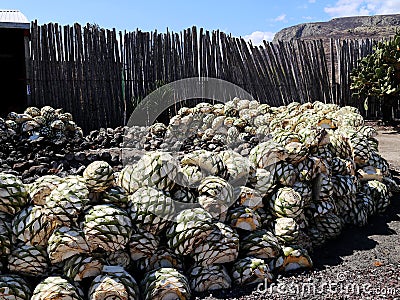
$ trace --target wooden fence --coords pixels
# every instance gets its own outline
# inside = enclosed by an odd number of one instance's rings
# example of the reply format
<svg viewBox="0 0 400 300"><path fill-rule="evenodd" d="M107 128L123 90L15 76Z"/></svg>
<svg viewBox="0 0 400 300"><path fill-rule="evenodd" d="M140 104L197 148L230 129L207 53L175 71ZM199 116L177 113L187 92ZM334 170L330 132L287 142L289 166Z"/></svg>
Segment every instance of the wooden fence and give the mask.
<svg viewBox="0 0 400 300"><path fill-rule="evenodd" d="M333 102L341 105L353 104L349 88L349 73L357 64L358 59L372 52L374 42L369 40L355 41L331 40L328 45L319 40L307 41L280 42L276 44L265 42L263 46L256 47L242 39L231 36L219 31L207 31L194 27L178 33L170 32L165 33L136 31L132 32L118 32L99 28L89 24L83 27L77 23L72 26L62 26L53 23L42 25L33 22L31 28L31 104L39 106L50 105L63 108L71 113L86 132L100 127L113 127L125 124L137 103L160 85L184 78L197 77L210 77L222 79L234 83L249 92L256 99L272 105L283 105L295 101L301 102L314 101ZM375 106L370 104L369 118L379 113Z"/></svg>

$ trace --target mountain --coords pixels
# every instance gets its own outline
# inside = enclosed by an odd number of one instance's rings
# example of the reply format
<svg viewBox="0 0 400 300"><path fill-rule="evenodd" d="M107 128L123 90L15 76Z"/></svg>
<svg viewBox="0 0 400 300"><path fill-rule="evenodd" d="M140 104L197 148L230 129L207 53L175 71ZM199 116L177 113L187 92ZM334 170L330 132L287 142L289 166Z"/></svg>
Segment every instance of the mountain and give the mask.
<svg viewBox="0 0 400 300"><path fill-rule="evenodd" d="M282 41L288 41L296 39L308 40L313 39L327 39L331 38L336 39L360 39L364 38L377 39L386 38L392 36L396 33L396 30L400 30L400 14L396 14L392 15L359 16L351 17L335 18L327 22L318 22L301 24L285 28L275 34L273 42Z"/></svg>

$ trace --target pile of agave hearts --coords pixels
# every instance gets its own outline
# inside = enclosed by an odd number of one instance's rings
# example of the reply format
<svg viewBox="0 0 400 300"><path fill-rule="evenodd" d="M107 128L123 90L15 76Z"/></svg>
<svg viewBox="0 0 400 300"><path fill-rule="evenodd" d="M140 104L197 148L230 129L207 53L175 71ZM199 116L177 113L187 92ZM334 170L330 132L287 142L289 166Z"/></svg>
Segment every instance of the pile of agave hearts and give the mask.
<svg viewBox="0 0 400 300"><path fill-rule="evenodd" d="M192 140L213 139L221 141L244 142L257 135L261 142L251 148L247 156L222 148L219 152L200 149L174 156L164 149L143 153L139 160L127 165L117 174L105 161L96 161L89 165L81 176L44 176L29 184L24 184L15 175L0 173L0 248L3 265L0 277L0 295L7 299L189 299L193 293L275 280L278 273L312 268L312 262L309 254L314 248L339 235L346 224L365 225L370 216L384 212L389 204L390 193L398 188L390 174L387 162L378 154L374 128L363 125L363 119L354 108L317 103L297 104L276 108L253 101L235 99L224 104L200 104L193 108L183 108L167 127L157 123L149 129L156 135L173 140L177 135L179 124L189 125L196 120L196 135Z"/></svg>

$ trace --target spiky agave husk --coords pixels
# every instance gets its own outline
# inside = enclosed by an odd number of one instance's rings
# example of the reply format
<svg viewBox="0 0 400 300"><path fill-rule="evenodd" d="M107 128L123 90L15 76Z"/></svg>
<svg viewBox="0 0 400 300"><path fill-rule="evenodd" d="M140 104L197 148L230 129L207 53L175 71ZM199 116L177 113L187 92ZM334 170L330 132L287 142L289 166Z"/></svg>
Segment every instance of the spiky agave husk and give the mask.
<svg viewBox="0 0 400 300"><path fill-rule="evenodd" d="M373 127L368 125L364 125L357 128L357 131L365 137L369 139L372 138L376 137L378 135L377 130Z"/></svg>
<svg viewBox="0 0 400 300"><path fill-rule="evenodd" d="M218 176L222 178L227 178L228 172L227 168L222 159L219 155L213 152L205 150L196 150L192 152L187 154L181 159L181 165L194 165L199 167L204 176Z"/></svg>
<svg viewBox="0 0 400 300"><path fill-rule="evenodd" d="M332 180L332 177L323 173L320 173L317 178L313 181L313 201L323 201L329 199L333 196L334 188Z"/></svg>
<svg viewBox="0 0 400 300"><path fill-rule="evenodd" d="M25 115L26 114L29 114L30 116L35 117L41 115L41 111L38 107L32 106L28 107L24 110Z"/></svg>
<svg viewBox="0 0 400 300"><path fill-rule="evenodd" d="M108 188L114 185L114 172L111 166L107 162L103 161L94 161L86 167L83 173L83 178L86 180L86 184L90 191L95 192L103 192Z"/></svg>
<svg viewBox="0 0 400 300"><path fill-rule="evenodd" d="M175 210L175 204L171 197L164 194L163 191L150 187L142 187L129 196L128 209L130 216L133 222L137 227L152 233L153 234L158 234L169 226L171 218L174 216Z"/></svg>
<svg viewBox="0 0 400 300"><path fill-rule="evenodd" d="M45 248L38 246L25 245L21 245L14 248L8 257L8 269L12 272L22 275L27 276L42 276L46 274L49 266L48 256Z"/></svg>
<svg viewBox="0 0 400 300"><path fill-rule="evenodd" d="M134 192L138 189L140 184L138 181L139 181L137 171L137 164L135 163L133 164L129 164L125 165L119 173L116 182L117 185L121 187L129 194L130 194Z"/></svg>
<svg viewBox="0 0 400 300"><path fill-rule="evenodd" d="M286 160L288 156L287 150L279 144L271 140L266 142L261 143L256 146L250 151L249 158L250 162L254 164L258 168L265 168L273 164Z"/></svg>
<svg viewBox="0 0 400 300"><path fill-rule="evenodd" d="M31 300L53 300L62 299L79 300L83 300L84 295L82 291L78 286L59 276L50 276L41 281L35 288L32 296Z"/></svg>
<svg viewBox="0 0 400 300"><path fill-rule="evenodd" d="M45 106L41 108L41 116L45 118L47 123L49 123L54 120L56 116L54 108L50 106Z"/></svg>
<svg viewBox="0 0 400 300"><path fill-rule="evenodd" d="M341 197L337 198L336 204L338 215L342 220L343 224L353 224L359 226L363 226L367 223L367 219L369 215L369 210L371 209L369 205L374 203L368 203L368 199L364 199L364 198L357 195L348 195Z"/></svg>
<svg viewBox="0 0 400 300"><path fill-rule="evenodd" d="M234 261L238 257L239 247L239 235L229 226L221 222L217 222L213 224L213 229L210 234L206 237L200 245L193 250L192 256L195 261L197 265L207 266L208 265L221 264L228 263Z"/></svg>
<svg viewBox="0 0 400 300"><path fill-rule="evenodd" d="M57 225L54 221L51 220L48 214L48 210L44 207L36 205L26 207L19 212L13 219L11 225L12 230L14 239L28 245L36 245L47 246L48 239Z"/></svg>
<svg viewBox="0 0 400 300"><path fill-rule="evenodd" d="M367 163L366 164L370 166L372 166L381 170L381 171L384 176L388 176L390 174L390 170L389 165L386 159L381 156L378 152L374 151L372 151L369 159Z"/></svg>
<svg viewBox="0 0 400 300"><path fill-rule="evenodd" d="M390 196L393 193L400 193L400 185L390 176L385 176L382 178L382 182L387 186L387 189Z"/></svg>
<svg viewBox="0 0 400 300"><path fill-rule="evenodd" d="M261 194L256 190L252 188L245 186L240 186L235 188L234 194L237 198L235 204L237 206L244 206L256 210L264 206L263 205Z"/></svg>
<svg viewBox="0 0 400 300"><path fill-rule="evenodd" d="M159 246L160 240L159 236L153 234L149 232L139 228L133 232L129 243L129 247L131 259L135 261L141 259L150 257L155 253Z"/></svg>
<svg viewBox="0 0 400 300"><path fill-rule="evenodd" d="M28 192L31 198L33 203L36 205L44 205L45 203L46 198L58 185L62 183L63 179L55 175L47 175L40 177L34 181L30 186L29 184Z"/></svg>
<svg viewBox="0 0 400 300"><path fill-rule="evenodd" d="M310 238L312 248L313 247L317 247L321 246L326 243L327 239L323 233L313 224L312 224L306 229L306 233L309 238ZM308 250L312 250L314 249L310 249Z"/></svg>
<svg viewBox="0 0 400 300"><path fill-rule="evenodd" d="M279 162L271 165L265 169L272 171L271 172L273 173L274 177L274 181L275 183L279 183L285 186L292 186L296 180L297 178L295 167L291 164L287 162Z"/></svg>
<svg viewBox="0 0 400 300"><path fill-rule="evenodd" d="M312 188L310 183L309 182L301 181L297 181L293 184L292 189L295 191L300 194L301 197L304 205L304 207L309 207L312 200Z"/></svg>
<svg viewBox="0 0 400 300"><path fill-rule="evenodd" d="M288 152L288 160L291 164L296 165L302 161L306 158L309 152L309 150L303 143L299 142L291 142L285 145L285 147Z"/></svg>
<svg viewBox="0 0 400 300"><path fill-rule="evenodd" d="M142 187L153 187L161 190L170 191L174 187L179 165L178 163L170 154L158 151L152 151L144 154L135 165L127 165L121 172L118 178L117 184L125 189L130 194Z"/></svg>
<svg viewBox="0 0 400 300"><path fill-rule="evenodd" d="M262 116L258 116L254 121L254 123L257 129L256 130L256 135L262 140L263 140L269 135L270 131L269 126L266 124L264 123L266 122L264 117ZM261 125L257 126L257 124L258 123Z"/></svg>
<svg viewBox="0 0 400 300"><path fill-rule="evenodd" d="M301 141L305 146L309 148L314 147L322 147L329 144L330 140L330 135L327 131L326 129L318 127L311 127L307 125L303 128L296 129L301 137Z"/></svg>
<svg viewBox="0 0 400 300"><path fill-rule="evenodd" d="M254 231L261 228L261 218L259 214L254 210L248 207L240 206L238 207L229 209L227 215L227 219L226 223L233 227L233 228L237 228L248 231Z"/></svg>
<svg viewBox="0 0 400 300"><path fill-rule="evenodd" d="M358 186L358 182L356 177L355 176L347 175L334 175L336 176L332 176L333 192L333 196L336 197L341 197L355 195L357 191Z"/></svg>
<svg viewBox="0 0 400 300"><path fill-rule="evenodd" d="M148 272L161 268L173 268L182 271L184 270L183 258L175 253L172 250L165 247L159 247L152 255L139 260L136 265L141 271Z"/></svg>
<svg viewBox="0 0 400 300"><path fill-rule="evenodd" d="M58 228L54 230L48 241L47 252L50 260L52 264L56 264L65 260L70 257L75 255L89 252L89 247L84 235L81 229L63 226Z"/></svg>
<svg viewBox="0 0 400 300"><path fill-rule="evenodd" d="M245 285L257 283L272 282L273 277L268 266L263 259L256 258L252 257L246 257L236 261L233 266L232 271L232 278L234 283L240 285Z"/></svg>
<svg viewBox="0 0 400 300"><path fill-rule="evenodd" d="M360 134L353 134L350 138L350 142L352 153L352 158L358 167L366 164L369 161L372 151L368 142L369 141L365 139L365 137Z"/></svg>
<svg viewBox="0 0 400 300"><path fill-rule="evenodd" d="M228 182L234 186L243 185L246 183L251 167L249 160L238 153L231 150L220 151L219 155L222 159L227 169L228 175Z"/></svg>
<svg viewBox="0 0 400 300"><path fill-rule="evenodd" d="M328 213L332 213L336 214L338 213L338 209L337 204L334 199L330 197L321 201L314 201L310 204L309 208L305 210L306 214L311 218L324 214Z"/></svg>
<svg viewBox="0 0 400 300"><path fill-rule="evenodd" d="M347 111L346 113L342 112L344 111L344 107L342 107L337 113L337 123L342 127L359 127L364 125L364 120L362 116L360 115L358 111Z"/></svg>
<svg viewBox="0 0 400 300"><path fill-rule="evenodd" d="M298 175L298 180L301 181L310 181L314 179L321 173L327 174L330 172L326 163L323 159L313 156L308 156L305 160L301 161L298 165L295 166L295 171Z"/></svg>
<svg viewBox="0 0 400 300"><path fill-rule="evenodd" d="M343 224L340 217L336 214L332 212L327 212L329 213L321 214L319 215L314 217L312 222L319 232L323 235L325 239L331 239L335 238L340 235L341 232L343 227Z"/></svg>
<svg viewBox="0 0 400 300"><path fill-rule="evenodd" d="M291 218L284 217L282 218L278 218L275 220L274 233L278 240L285 244L291 244L295 243L299 236L299 229L300 231L299 225L296 221L295 219Z"/></svg>
<svg viewBox="0 0 400 300"><path fill-rule="evenodd" d="M129 251L125 249L120 249L120 250L109 252L105 254L106 258L105 260L108 265L116 266L120 266L124 268L127 268L131 266L131 260Z"/></svg>
<svg viewBox="0 0 400 300"><path fill-rule="evenodd" d="M211 128L213 122L217 116L212 113L209 113L205 115L203 119L203 123L201 128L202 130L206 130L210 128Z"/></svg>
<svg viewBox="0 0 400 300"><path fill-rule="evenodd" d="M275 219L276 217L271 213L269 209L260 208L255 211L259 214L259 215L261 219L261 228L273 231Z"/></svg>
<svg viewBox="0 0 400 300"><path fill-rule="evenodd" d="M0 211L8 214L13 215L18 212L27 204L29 200L27 191L24 184L19 178L14 175L6 173L0 173Z"/></svg>
<svg viewBox="0 0 400 300"><path fill-rule="evenodd" d="M201 180L205 177L201 170L198 166L194 165L184 165L179 168L177 176L177 184L178 182L180 186L183 186L189 188L197 188Z"/></svg>
<svg viewBox="0 0 400 300"><path fill-rule="evenodd" d="M334 152L332 152L328 145L318 147L312 148L311 147L310 154L321 159L325 161L330 165L332 164L332 160L335 156Z"/></svg>
<svg viewBox="0 0 400 300"><path fill-rule="evenodd" d="M88 256L87 254L77 254L65 260L63 268L63 274L71 280L75 282L79 282L87 278L94 277L101 274L103 267L105 263L101 258L97 258L92 256Z"/></svg>
<svg viewBox="0 0 400 300"><path fill-rule="evenodd" d="M88 295L88 299L93 300L111 299L120 300L131 299L133 300L140 299L140 295L139 288L135 279L127 272L123 268L116 266L103 266L103 273L95 277L92 282L89 288Z"/></svg>
<svg viewBox="0 0 400 300"><path fill-rule="evenodd" d="M198 200L200 205L206 210L214 217L220 217L220 219L224 220L224 216L221 217L234 202L234 187L225 180L219 177L213 176L206 176L200 183L198 190L199 196Z"/></svg>
<svg viewBox="0 0 400 300"><path fill-rule="evenodd" d="M240 132L237 127L233 126L229 128L228 127L227 134L227 138L226 140L228 145L232 146L237 144L238 138L240 134Z"/></svg>
<svg viewBox="0 0 400 300"><path fill-rule="evenodd" d="M228 207L228 205L224 202L219 200L219 199L205 195L200 195L197 199L198 204L209 213L213 218L214 219L218 221L224 222L226 218Z"/></svg>
<svg viewBox="0 0 400 300"><path fill-rule="evenodd" d="M149 131L156 136L161 137L163 137L167 129L168 128L164 125L166 124L160 123L158 122L153 124L149 127Z"/></svg>
<svg viewBox="0 0 400 300"><path fill-rule="evenodd" d="M183 187L176 190L172 193L172 196L173 200L184 203L194 203L198 202L196 197L195 193L188 188L185 188Z"/></svg>
<svg viewBox="0 0 400 300"><path fill-rule="evenodd" d="M284 261L280 269L285 272L295 271L307 269L311 269L313 267L313 263L311 258L309 255L307 250L299 246L291 246L289 247L284 247L283 249Z"/></svg>
<svg viewBox="0 0 400 300"><path fill-rule="evenodd" d="M241 253L245 256L249 256L257 258L269 260L278 257L281 251L281 248L278 240L273 233L263 229L252 232L241 239L240 244L240 249Z"/></svg>
<svg viewBox="0 0 400 300"><path fill-rule="evenodd" d="M231 287L231 279L226 269L223 265L211 265L207 266L195 266L191 268L188 272L189 276L189 283L192 290L196 292L203 292L215 290L220 289L226 289Z"/></svg>
<svg viewBox="0 0 400 300"><path fill-rule="evenodd" d="M227 129L225 125L225 122L226 116L219 116L215 117L211 124L210 130L211 129L213 130L215 134L219 134L226 135L227 131Z"/></svg>
<svg viewBox="0 0 400 300"><path fill-rule="evenodd" d="M371 195L369 195L363 192L358 192L356 195L356 199L357 203L362 203L366 211L367 215L367 217L373 216L376 212L375 202L374 201Z"/></svg>
<svg viewBox="0 0 400 300"><path fill-rule="evenodd" d="M332 160L331 167L332 175L355 175L355 168L356 168L355 164L353 160L349 158L344 159L339 157L334 157Z"/></svg>
<svg viewBox="0 0 400 300"><path fill-rule="evenodd" d="M364 203L364 199L354 196L355 202L354 208L352 212L351 211L352 217L351 219L353 224L361 227L366 225L368 221L369 210L368 203Z"/></svg>
<svg viewBox="0 0 400 300"><path fill-rule="evenodd" d="M191 292L188 280L185 275L173 268L161 268L147 273L141 283L143 287L143 294L145 300L157 300L170 299L189 300L191 296Z"/></svg>
<svg viewBox="0 0 400 300"><path fill-rule="evenodd" d="M0 212L0 256L4 256L9 254L11 250L12 244L12 230L11 219L9 215L3 212Z"/></svg>
<svg viewBox="0 0 400 300"><path fill-rule="evenodd" d="M176 221L167 231L168 246L175 251L178 255L187 255L193 252L203 241L205 239L209 236L213 229L212 216L205 210L201 208L194 208L190 209L186 209L180 212L177 216Z"/></svg>
<svg viewBox="0 0 400 300"><path fill-rule="evenodd" d="M277 143L282 145L285 146L290 143L294 142L299 143L301 138L297 133L293 132L284 130L274 131L272 140Z"/></svg>
<svg viewBox="0 0 400 300"><path fill-rule="evenodd" d="M1 299L25 300L31 299L32 292L27 282L24 278L19 275L15 274L0 274L0 295Z"/></svg>
<svg viewBox="0 0 400 300"><path fill-rule="evenodd" d="M83 233L88 244L90 251L94 251L100 248L107 252L117 251L125 248L129 242L132 232L132 222L128 214L125 210L119 208L112 205L105 204L94 206L86 212L82 226Z"/></svg>
<svg viewBox="0 0 400 300"><path fill-rule="evenodd" d="M55 188L46 199L44 207L48 209L50 219L63 226L76 226L78 218L85 206L89 201L89 191L86 186L86 185L80 177L70 176L72 177L65 178L64 181Z"/></svg>
<svg viewBox="0 0 400 300"><path fill-rule="evenodd" d="M390 200L387 188L387 186L383 183L376 180L371 180L362 184L360 191L363 192L368 195L372 198L375 204L375 211L378 213L384 213L389 205L390 204Z"/></svg>
<svg viewBox="0 0 400 300"><path fill-rule="evenodd" d="M339 130L335 130L330 136L330 141L329 148L336 157L339 157L345 159L351 157L352 152L351 149L349 138L341 131Z"/></svg>
<svg viewBox="0 0 400 300"><path fill-rule="evenodd" d="M283 187L279 189L274 193L272 197L270 202L272 211L277 217L286 217L295 218L301 214L302 214L304 206L304 202L300 194L290 187Z"/></svg>
<svg viewBox="0 0 400 300"><path fill-rule="evenodd" d="M368 140L367 141L372 152L373 151L378 151L379 149L379 141L375 138L368 138Z"/></svg>
<svg viewBox="0 0 400 300"><path fill-rule="evenodd" d="M254 127L257 127L257 132L259 128L262 127L263 127L263 132L265 128L266 129L265 133L267 134L269 133L268 118L268 117L263 114L259 114L258 116L254 118L253 123Z"/></svg>
<svg viewBox="0 0 400 300"><path fill-rule="evenodd" d="M103 193L101 193L101 202L107 204L112 204L118 207L126 209L125 208L127 207L128 199L128 195L126 191L121 187L117 186L114 186L109 188Z"/></svg>
<svg viewBox="0 0 400 300"><path fill-rule="evenodd" d="M275 180L274 172L273 171L260 168L257 168L250 178L251 186L263 197L264 197L270 194L273 190L276 185Z"/></svg>
<svg viewBox="0 0 400 300"><path fill-rule="evenodd" d="M53 135L52 129L49 126L45 125L46 126L42 126L39 130L39 135L48 139L50 139Z"/></svg>

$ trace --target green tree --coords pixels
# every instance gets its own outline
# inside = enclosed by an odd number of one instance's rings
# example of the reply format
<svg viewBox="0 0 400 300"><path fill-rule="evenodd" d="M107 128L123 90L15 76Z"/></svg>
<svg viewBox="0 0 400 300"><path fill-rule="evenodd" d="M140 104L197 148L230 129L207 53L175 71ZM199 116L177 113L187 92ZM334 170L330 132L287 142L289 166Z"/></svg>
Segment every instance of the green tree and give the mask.
<svg viewBox="0 0 400 300"><path fill-rule="evenodd" d="M359 62L358 67L353 70L350 76L351 80L351 84L350 88L353 92L353 96L362 102L364 99L367 108L367 103L369 97L375 97L380 101L382 114L382 122L387 123L393 121L392 110L400 94L400 34L398 31L393 38L387 41L378 43L374 48L374 52L363 58Z"/></svg>

